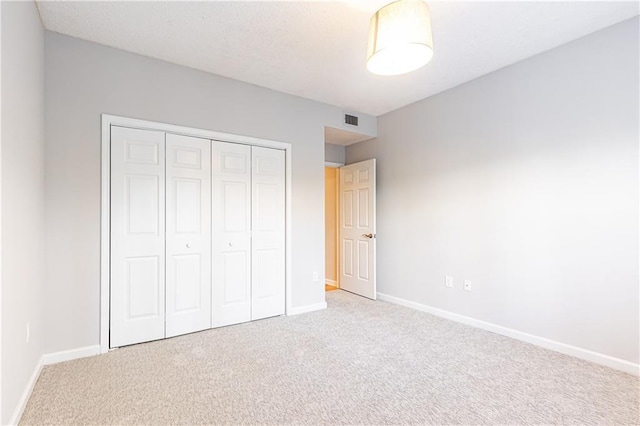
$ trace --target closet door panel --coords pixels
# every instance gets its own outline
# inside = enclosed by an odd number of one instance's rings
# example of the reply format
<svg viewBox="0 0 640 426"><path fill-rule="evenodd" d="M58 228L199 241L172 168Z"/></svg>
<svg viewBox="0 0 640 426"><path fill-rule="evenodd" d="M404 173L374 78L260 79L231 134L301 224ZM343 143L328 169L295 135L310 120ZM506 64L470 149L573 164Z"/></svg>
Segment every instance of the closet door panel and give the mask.
<svg viewBox="0 0 640 426"><path fill-rule="evenodd" d="M251 150L249 146L224 142L212 141L212 168L213 172L212 191L213 268L212 291L212 326L216 327L245 322L251 320Z"/></svg>
<svg viewBox="0 0 640 426"><path fill-rule="evenodd" d="M111 279L110 294L110 347L117 347L164 338L165 334L165 265L164 261L165 195L165 137L163 132L140 130L111 126L111 236L110 271Z"/></svg>
<svg viewBox="0 0 640 426"><path fill-rule="evenodd" d="M211 145L210 140L171 134L166 134L166 273L166 338L210 328L211 324L211 165L210 159Z"/></svg>
<svg viewBox="0 0 640 426"><path fill-rule="evenodd" d="M253 200L252 215L252 228L253 232L252 245L252 320L285 314L285 152L280 150L257 147L252 147L252 196Z"/></svg>

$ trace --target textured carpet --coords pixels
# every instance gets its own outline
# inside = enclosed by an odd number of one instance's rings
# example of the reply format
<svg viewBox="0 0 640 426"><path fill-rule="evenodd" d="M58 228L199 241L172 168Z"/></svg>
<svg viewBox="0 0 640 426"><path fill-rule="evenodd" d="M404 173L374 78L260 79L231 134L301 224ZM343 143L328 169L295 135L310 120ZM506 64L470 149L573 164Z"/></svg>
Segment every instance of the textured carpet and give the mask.
<svg viewBox="0 0 640 426"><path fill-rule="evenodd" d="M639 424L639 382L637 377L389 303L371 301L340 291L327 292L328 310L291 317L278 317L120 349L107 354L45 367L24 413L21 424L283 424L587 424Z"/></svg>

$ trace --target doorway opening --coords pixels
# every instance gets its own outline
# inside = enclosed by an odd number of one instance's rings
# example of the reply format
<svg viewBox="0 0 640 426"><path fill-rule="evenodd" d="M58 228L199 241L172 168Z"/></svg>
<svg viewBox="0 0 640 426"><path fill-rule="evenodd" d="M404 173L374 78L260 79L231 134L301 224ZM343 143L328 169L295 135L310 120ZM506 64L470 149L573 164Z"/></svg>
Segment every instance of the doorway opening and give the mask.
<svg viewBox="0 0 640 426"><path fill-rule="evenodd" d="M371 139L371 136L325 126L325 284L325 291L342 290L375 300L376 293L376 163L374 158L346 165L346 146Z"/></svg>

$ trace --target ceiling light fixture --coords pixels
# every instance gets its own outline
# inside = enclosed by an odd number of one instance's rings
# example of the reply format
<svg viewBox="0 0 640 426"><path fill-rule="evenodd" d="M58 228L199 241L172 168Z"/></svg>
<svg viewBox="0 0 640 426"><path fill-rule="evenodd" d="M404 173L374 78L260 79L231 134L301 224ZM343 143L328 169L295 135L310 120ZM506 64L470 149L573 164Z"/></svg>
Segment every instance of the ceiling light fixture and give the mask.
<svg viewBox="0 0 640 426"><path fill-rule="evenodd" d="M403 74L417 69L427 64L433 56L433 46L429 6L424 1L418 0L398 0L383 7L371 17L367 57L367 67L370 72L379 75L394 75Z"/></svg>

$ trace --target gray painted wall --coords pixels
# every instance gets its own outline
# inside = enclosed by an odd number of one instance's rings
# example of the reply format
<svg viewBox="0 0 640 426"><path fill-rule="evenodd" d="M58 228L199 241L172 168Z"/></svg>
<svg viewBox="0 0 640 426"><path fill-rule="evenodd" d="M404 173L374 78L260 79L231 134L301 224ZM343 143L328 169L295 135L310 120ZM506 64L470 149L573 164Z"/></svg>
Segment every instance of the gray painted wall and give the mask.
<svg viewBox="0 0 640 426"><path fill-rule="evenodd" d="M45 72L46 162L46 234L47 274L46 337L45 348L47 353L99 344L100 188L100 114L105 113L288 142L292 144L293 177L293 307L299 307L324 302L324 126L343 127L343 109L225 78L54 33L46 32ZM376 118L360 114L363 125L375 132ZM318 271L320 280L312 282L312 271Z"/></svg>
<svg viewBox="0 0 640 426"><path fill-rule="evenodd" d="M345 155L346 150L344 146L337 145L325 143L325 162L341 163L345 163Z"/></svg>
<svg viewBox="0 0 640 426"><path fill-rule="evenodd" d="M639 363L638 195L639 85L639 19L634 18L383 116L378 119L378 138L347 147L347 164L374 157L378 159L378 283L380 292L634 362ZM455 288L444 288L444 276L454 275ZM462 291L464 278L473 281L473 292Z"/></svg>
<svg viewBox="0 0 640 426"><path fill-rule="evenodd" d="M1 246L2 260L1 279L2 283L1 332L2 337L1 362L1 423L8 424L43 352L44 330L43 298L44 294L44 110L44 35L34 2L1 2L2 12L2 130L1 199L2 211ZM26 342L26 322L30 323L30 342Z"/></svg>

